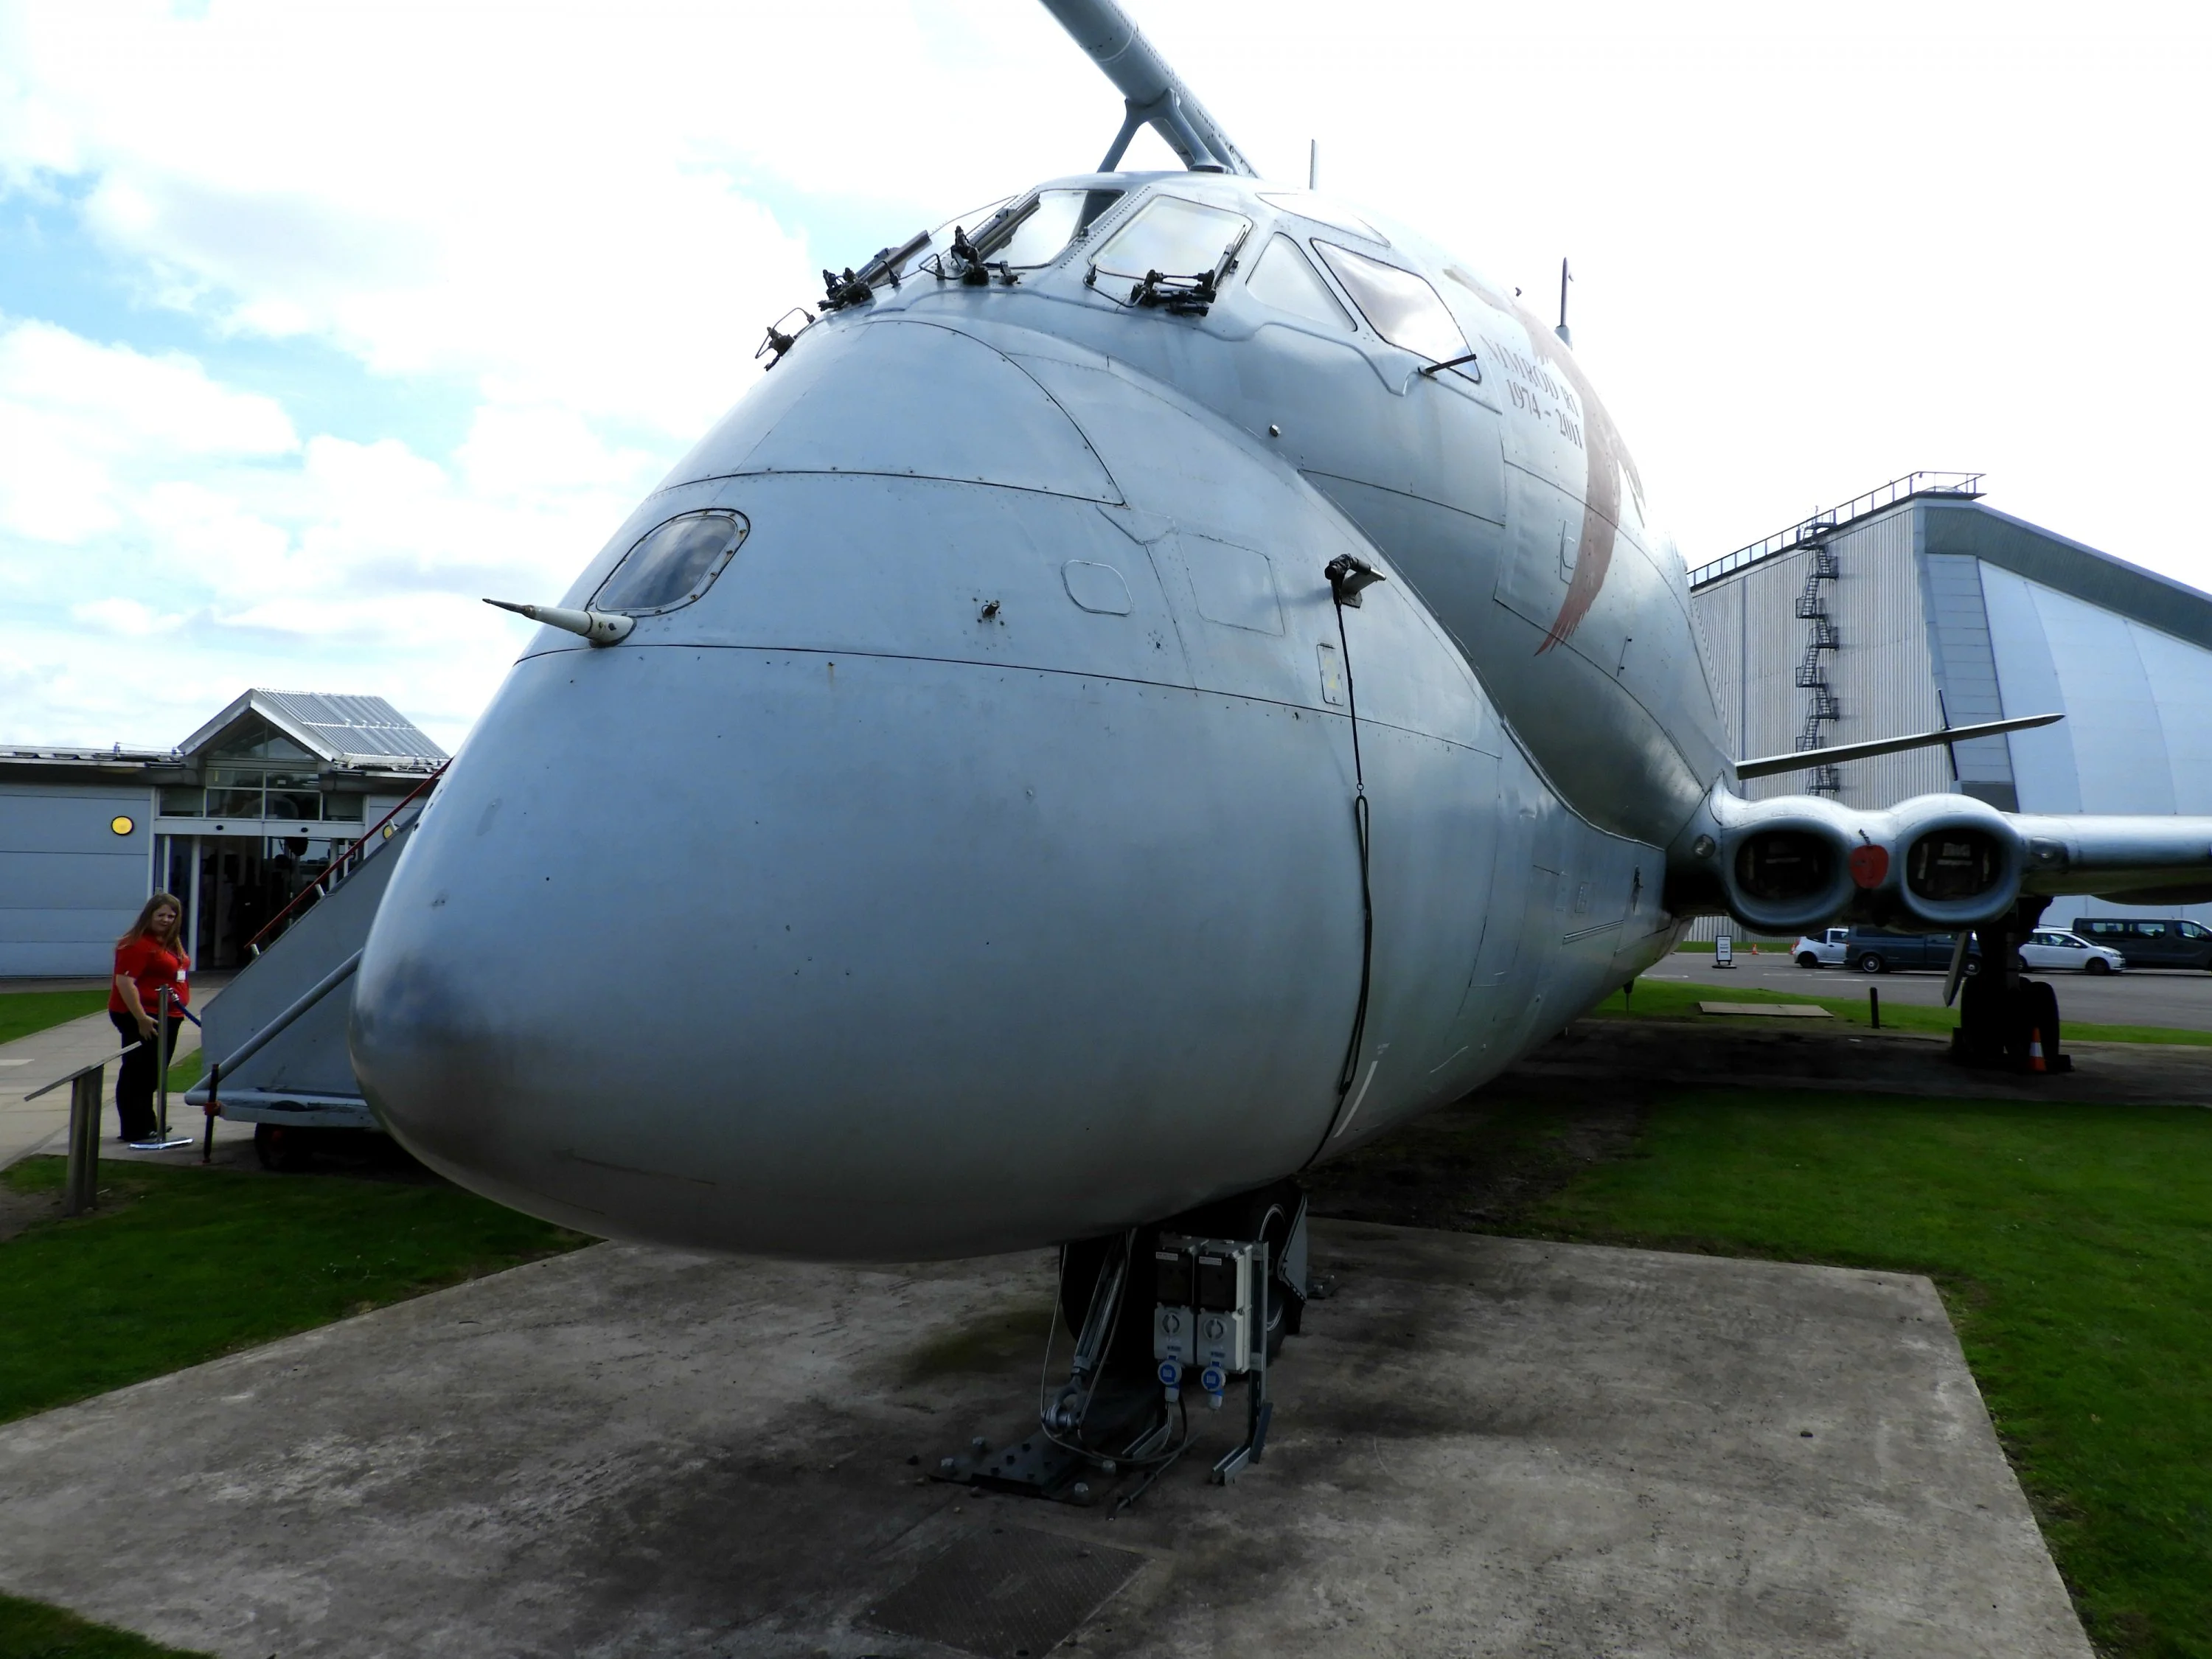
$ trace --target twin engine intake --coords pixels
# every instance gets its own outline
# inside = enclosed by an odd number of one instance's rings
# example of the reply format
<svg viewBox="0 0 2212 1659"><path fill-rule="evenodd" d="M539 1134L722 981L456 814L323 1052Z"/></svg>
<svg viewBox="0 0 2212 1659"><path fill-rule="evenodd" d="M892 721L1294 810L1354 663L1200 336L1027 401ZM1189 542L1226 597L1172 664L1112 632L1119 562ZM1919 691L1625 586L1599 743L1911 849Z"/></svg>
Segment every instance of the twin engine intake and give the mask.
<svg viewBox="0 0 2212 1659"><path fill-rule="evenodd" d="M1846 915L1884 923L1904 921L1945 932L1990 922L2013 910L2031 857L2027 839L2005 815L1978 799L1960 794L1923 795L1882 811L1857 811L1813 796L1747 802L1717 787L1670 859L1670 901L1705 908L1714 899L1747 929L1778 934L1808 930Z"/></svg>

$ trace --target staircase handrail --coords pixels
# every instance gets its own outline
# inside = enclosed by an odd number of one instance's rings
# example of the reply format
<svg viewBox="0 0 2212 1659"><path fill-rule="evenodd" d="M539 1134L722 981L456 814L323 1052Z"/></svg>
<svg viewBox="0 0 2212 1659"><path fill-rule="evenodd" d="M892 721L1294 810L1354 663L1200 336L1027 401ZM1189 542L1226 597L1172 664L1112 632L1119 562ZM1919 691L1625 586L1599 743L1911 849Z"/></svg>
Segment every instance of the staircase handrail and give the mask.
<svg viewBox="0 0 2212 1659"><path fill-rule="evenodd" d="M452 762L444 762L337 857L248 940L246 947L249 957L258 957L262 943L310 897L349 869L373 855L383 843L377 836L411 803L432 787Z"/></svg>

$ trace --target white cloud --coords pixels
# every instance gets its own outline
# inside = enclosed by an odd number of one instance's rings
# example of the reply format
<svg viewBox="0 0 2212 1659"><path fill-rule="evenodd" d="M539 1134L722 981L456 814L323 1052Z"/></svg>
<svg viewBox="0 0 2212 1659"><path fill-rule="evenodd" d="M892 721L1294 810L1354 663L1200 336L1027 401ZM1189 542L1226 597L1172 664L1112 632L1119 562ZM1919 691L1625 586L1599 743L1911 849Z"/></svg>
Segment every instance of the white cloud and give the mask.
<svg viewBox="0 0 2212 1659"><path fill-rule="evenodd" d="M185 619L179 614L161 614L137 599L123 597L113 597L82 603L71 607L70 614L78 622L97 631L137 638L172 631Z"/></svg>
<svg viewBox="0 0 2212 1659"><path fill-rule="evenodd" d="M11 531L44 541L77 545L120 526L124 515L117 468L130 456L159 451L182 462L263 457L291 453L299 443L283 410L271 399L218 385L195 362L179 354L148 356L125 347L95 343L48 323L30 319L0 327L0 532Z"/></svg>
<svg viewBox="0 0 2212 1659"><path fill-rule="evenodd" d="M449 464L391 437L363 442L316 434L302 441L276 404L225 385L191 359L100 345L47 324L21 323L0 334L0 579L35 624L0 659L1 678L31 689L8 700L6 738L164 744L176 740L249 682L390 694L452 744L489 696L526 629L481 606L483 592L551 599L654 479L666 457L600 440L583 416L561 408L484 404Z"/></svg>

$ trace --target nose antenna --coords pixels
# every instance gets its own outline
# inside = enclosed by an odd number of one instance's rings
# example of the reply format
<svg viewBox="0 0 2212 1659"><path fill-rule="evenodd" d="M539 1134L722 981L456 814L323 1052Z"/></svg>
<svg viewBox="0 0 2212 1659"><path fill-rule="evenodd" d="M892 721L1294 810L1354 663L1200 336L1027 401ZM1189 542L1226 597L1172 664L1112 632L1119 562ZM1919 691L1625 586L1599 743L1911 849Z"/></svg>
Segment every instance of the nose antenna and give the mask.
<svg viewBox="0 0 2212 1659"><path fill-rule="evenodd" d="M1256 176L1254 168L1115 0L1042 0L1045 6L1123 94L1127 113L1098 171L1115 172L1139 127L1150 124L1189 169Z"/></svg>
<svg viewBox="0 0 2212 1659"><path fill-rule="evenodd" d="M568 631L584 638L594 646L613 645L628 636L635 626L635 618L626 615L485 599L484 603L525 617L538 623Z"/></svg>

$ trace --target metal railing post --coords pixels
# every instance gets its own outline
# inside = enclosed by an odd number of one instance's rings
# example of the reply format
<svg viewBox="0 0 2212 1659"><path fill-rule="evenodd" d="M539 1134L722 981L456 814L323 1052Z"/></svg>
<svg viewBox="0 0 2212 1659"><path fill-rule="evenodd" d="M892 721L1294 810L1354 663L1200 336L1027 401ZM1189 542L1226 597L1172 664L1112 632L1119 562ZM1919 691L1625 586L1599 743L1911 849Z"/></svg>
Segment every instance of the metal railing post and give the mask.
<svg viewBox="0 0 2212 1659"><path fill-rule="evenodd" d="M158 1110L156 1139L166 1145L168 1139L168 1110L170 1052L172 1038L170 1009L173 994L170 987L163 986L158 996L158 1036L156 1048L158 1072Z"/></svg>
<svg viewBox="0 0 2212 1659"><path fill-rule="evenodd" d="M96 1206L100 1131L103 1095L104 1066L94 1066L75 1076L72 1084L64 1214L70 1218L88 1212Z"/></svg>

